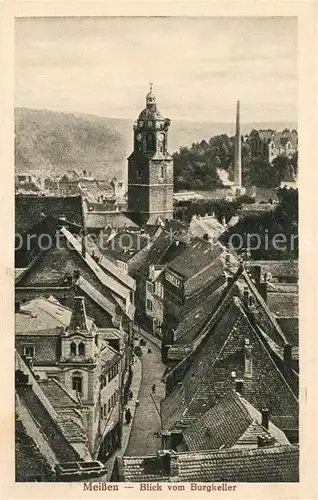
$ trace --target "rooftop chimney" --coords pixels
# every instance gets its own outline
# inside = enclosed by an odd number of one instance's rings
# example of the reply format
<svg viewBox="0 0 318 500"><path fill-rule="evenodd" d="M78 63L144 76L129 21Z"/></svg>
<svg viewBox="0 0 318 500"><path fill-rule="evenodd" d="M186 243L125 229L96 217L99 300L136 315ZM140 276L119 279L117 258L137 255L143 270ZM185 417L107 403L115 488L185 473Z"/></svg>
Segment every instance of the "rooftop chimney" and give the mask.
<svg viewBox="0 0 318 500"><path fill-rule="evenodd" d="M157 457L159 460L161 464L161 466L163 470L168 476L173 477L179 476L178 475L178 456L176 452L172 450L159 450L161 451L157 451Z"/></svg>
<svg viewBox="0 0 318 500"><path fill-rule="evenodd" d="M172 446L171 445L171 432L167 431L162 431L161 435L162 437L162 449L165 450L171 450Z"/></svg>
<svg viewBox="0 0 318 500"><path fill-rule="evenodd" d="M285 346L284 344L284 362L285 368L291 368L292 364L292 347L290 344L286 344Z"/></svg>
<svg viewBox="0 0 318 500"><path fill-rule="evenodd" d="M244 381L240 379L236 379L235 382L235 388L236 392L237 392L242 395L243 391Z"/></svg>
<svg viewBox="0 0 318 500"><path fill-rule="evenodd" d="M269 426L269 410L266 408L265 408L261 410L261 415L262 417L261 424L264 428L268 430Z"/></svg>
<svg viewBox="0 0 318 500"><path fill-rule="evenodd" d="M85 260L86 256L86 233L84 229L83 228L82 235L82 256Z"/></svg>
<svg viewBox="0 0 318 500"><path fill-rule="evenodd" d="M247 337L245 340L244 350L245 368L245 372L244 376L248 378L252 378L253 373L252 368L253 364L252 353L252 345L250 345L250 341Z"/></svg>

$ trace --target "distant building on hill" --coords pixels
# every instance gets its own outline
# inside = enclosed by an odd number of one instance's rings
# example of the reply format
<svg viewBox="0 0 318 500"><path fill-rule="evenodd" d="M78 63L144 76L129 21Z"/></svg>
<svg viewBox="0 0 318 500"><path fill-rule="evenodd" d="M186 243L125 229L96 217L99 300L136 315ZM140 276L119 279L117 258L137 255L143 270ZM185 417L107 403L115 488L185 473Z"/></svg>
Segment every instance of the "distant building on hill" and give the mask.
<svg viewBox="0 0 318 500"><path fill-rule="evenodd" d="M285 156L290 159L294 153L298 150L298 134L295 129L291 131L287 130L279 131L269 130L252 130L247 140L248 145L249 145L252 158L260 158L271 163L272 163L275 158L281 156Z"/></svg>

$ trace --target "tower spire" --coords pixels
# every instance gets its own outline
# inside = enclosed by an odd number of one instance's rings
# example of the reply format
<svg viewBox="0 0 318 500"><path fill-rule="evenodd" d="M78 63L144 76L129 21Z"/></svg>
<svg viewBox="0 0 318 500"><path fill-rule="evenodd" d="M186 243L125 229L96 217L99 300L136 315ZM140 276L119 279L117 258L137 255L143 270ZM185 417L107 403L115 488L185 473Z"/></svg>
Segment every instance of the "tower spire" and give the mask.
<svg viewBox="0 0 318 500"><path fill-rule="evenodd" d="M236 122L235 146L235 151L234 174L234 182L235 186L241 188L242 184L242 180L241 157L241 144L240 121L240 101L237 101Z"/></svg>

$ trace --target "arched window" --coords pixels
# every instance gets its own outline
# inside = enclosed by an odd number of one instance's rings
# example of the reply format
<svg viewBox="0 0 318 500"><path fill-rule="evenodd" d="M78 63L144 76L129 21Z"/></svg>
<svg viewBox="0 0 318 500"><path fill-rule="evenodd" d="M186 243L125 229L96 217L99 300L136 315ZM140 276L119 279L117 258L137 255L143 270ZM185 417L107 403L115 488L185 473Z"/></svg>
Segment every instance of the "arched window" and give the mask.
<svg viewBox="0 0 318 500"><path fill-rule="evenodd" d="M83 342L80 342L79 346L78 344L78 351L80 356L84 356L85 354L85 344Z"/></svg>
<svg viewBox="0 0 318 500"><path fill-rule="evenodd" d="M73 342L71 342L70 347L70 349L71 355L76 356L77 352L77 347L75 343Z"/></svg>
<svg viewBox="0 0 318 500"><path fill-rule="evenodd" d="M77 392L77 393L82 394L82 376L80 375L74 375L72 378L72 389Z"/></svg>
<svg viewBox="0 0 318 500"><path fill-rule="evenodd" d="M148 133L146 137L147 152L148 151L155 151L156 148L155 137L153 133Z"/></svg>

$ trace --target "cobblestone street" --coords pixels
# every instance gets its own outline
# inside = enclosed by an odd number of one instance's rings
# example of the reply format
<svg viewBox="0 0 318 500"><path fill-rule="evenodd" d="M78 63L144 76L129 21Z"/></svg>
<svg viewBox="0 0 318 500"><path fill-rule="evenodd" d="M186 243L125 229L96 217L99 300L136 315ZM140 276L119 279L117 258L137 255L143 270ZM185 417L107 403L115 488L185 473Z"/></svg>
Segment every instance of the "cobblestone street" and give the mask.
<svg viewBox="0 0 318 500"><path fill-rule="evenodd" d="M150 341L146 339L147 345L142 347L142 355L140 359L142 363L142 379L140 387L139 400L139 405L136 410L134 419L132 423L132 428L129 443L125 455L131 456L146 455L155 453L160 447L161 443L161 439L153 434L159 432L161 427L160 418L158 412L160 409L160 400L165 396L165 384L160 381L167 366L162 363L160 349ZM156 387L155 393L152 393L152 387L154 383ZM150 345L152 353L147 352Z"/></svg>

